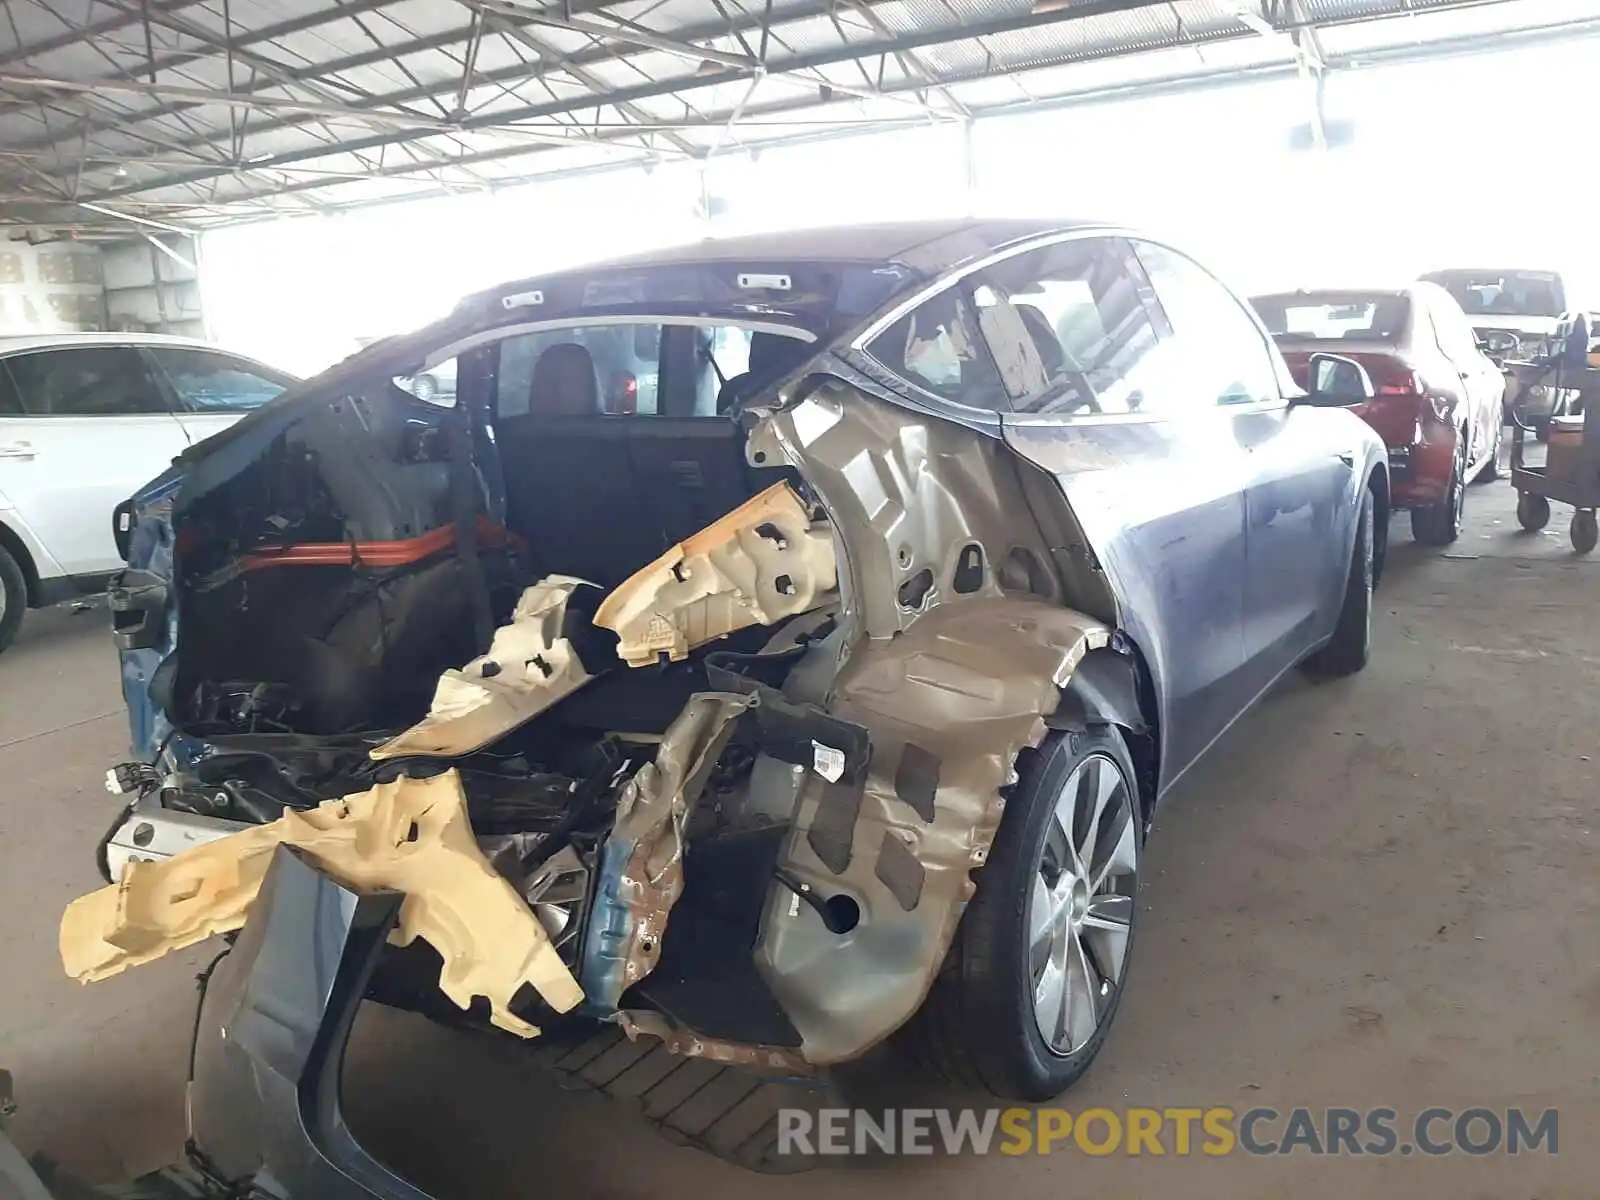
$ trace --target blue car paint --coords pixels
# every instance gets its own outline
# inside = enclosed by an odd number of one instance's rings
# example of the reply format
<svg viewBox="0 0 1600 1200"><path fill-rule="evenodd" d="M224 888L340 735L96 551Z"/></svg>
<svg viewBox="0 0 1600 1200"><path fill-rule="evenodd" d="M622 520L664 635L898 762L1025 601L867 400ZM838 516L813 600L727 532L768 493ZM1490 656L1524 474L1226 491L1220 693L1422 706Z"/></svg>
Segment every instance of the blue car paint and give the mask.
<svg viewBox="0 0 1600 1200"><path fill-rule="evenodd" d="M1151 419L1037 423L1005 420L1005 439L1016 452L1057 479L1117 597L1119 625L1151 675L1162 743L1160 787L1164 792L1274 681L1333 634L1353 549L1358 493L1385 464L1382 444L1348 413L1291 403L1286 396L1281 405L1234 412L1225 407L1179 422ZM1259 423L1269 415L1279 447L1240 428ZM1264 454L1283 452L1285 459L1270 474L1259 475ZM1293 621L1283 622L1285 591L1293 597Z"/></svg>
<svg viewBox="0 0 1600 1200"><path fill-rule="evenodd" d="M602 1017L616 1010L627 985L624 970L634 924L632 911L621 894L624 874L637 846L637 841L611 836L602 846L596 872L596 881L578 966L579 981L585 996L584 1011Z"/></svg>
<svg viewBox="0 0 1600 1200"><path fill-rule="evenodd" d="M130 752L134 758L152 762L172 731L167 716L150 694L150 684L160 666L175 650L178 634L178 606L169 602L163 622L161 640L153 647L120 652L121 683L130 727ZM175 538L171 512L183 480L183 470L175 465L140 490L132 499L133 520L127 560L129 568L145 572L172 589Z"/></svg>

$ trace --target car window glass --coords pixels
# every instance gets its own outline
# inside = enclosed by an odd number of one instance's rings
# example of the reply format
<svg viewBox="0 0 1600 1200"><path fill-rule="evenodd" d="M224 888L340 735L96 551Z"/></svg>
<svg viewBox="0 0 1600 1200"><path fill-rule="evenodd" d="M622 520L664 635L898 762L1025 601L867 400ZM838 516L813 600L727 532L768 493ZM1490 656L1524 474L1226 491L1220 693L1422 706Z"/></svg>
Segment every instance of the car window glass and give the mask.
<svg viewBox="0 0 1600 1200"><path fill-rule="evenodd" d="M146 348L146 352L156 361L183 407L194 412L242 412L258 408L284 391L294 381L288 376L278 374L219 352L171 346Z"/></svg>
<svg viewBox="0 0 1600 1200"><path fill-rule="evenodd" d="M419 399L442 408L453 408L456 402L458 359L453 358L431 365L413 375L394 377L393 384Z"/></svg>
<svg viewBox="0 0 1600 1200"><path fill-rule="evenodd" d="M1167 248L1148 243L1136 243L1137 252L1170 325L1174 353L1169 364L1173 370L1170 403L1199 406L1256 402L1280 399L1280 389L1273 354L1268 341L1240 301L1214 277L1185 256Z"/></svg>
<svg viewBox="0 0 1600 1200"><path fill-rule="evenodd" d="M655 414L659 376L660 325L633 326L617 325L548 330L509 337L500 343L496 380L496 403L499 416L546 415Z"/></svg>
<svg viewBox="0 0 1600 1200"><path fill-rule="evenodd" d="M881 366L924 391L969 407L994 410L1009 408L1000 373L981 335L973 302L961 287L953 287L930 298L892 324L866 346L866 352Z"/></svg>
<svg viewBox="0 0 1600 1200"><path fill-rule="evenodd" d="M1367 293L1340 291L1256 296L1250 302L1270 333L1281 342L1341 340L1394 343L1403 335L1411 307L1405 296L1383 293Z"/></svg>
<svg viewBox="0 0 1600 1200"><path fill-rule="evenodd" d="M706 350L715 366L719 379L725 381L750 370L751 331L736 327L720 327L712 331Z"/></svg>
<svg viewBox="0 0 1600 1200"><path fill-rule="evenodd" d="M1559 274L1543 271L1447 270L1426 273L1421 279L1442 286L1465 313L1476 315L1516 315L1556 317L1567 307L1563 287Z"/></svg>
<svg viewBox="0 0 1600 1200"><path fill-rule="evenodd" d="M690 326L628 321L612 325L582 325L514 335L499 342L494 399L499 418L535 415L709 416L728 411L735 398L746 398L765 383L776 380L814 351L807 341L776 332L753 331L734 325Z"/></svg>
<svg viewBox="0 0 1600 1200"><path fill-rule="evenodd" d="M12 416L24 414L24 410L5 361L0 359L0 416Z"/></svg>
<svg viewBox="0 0 1600 1200"><path fill-rule="evenodd" d="M1147 405L1147 386L1162 349L1123 242L1112 238L1073 239L1010 258L983 271L983 285L974 292L980 305L991 303L1009 308L1017 318L1015 327L1038 357L1040 370L1026 390L1013 389L1012 409L1024 413L1072 415L1142 411Z"/></svg>
<svg viewBox="0 0 1600 1200"><path fill-rule="evenodd" d="M168 402L140 354L129 346L88 346L36 352L10 357L7 362L23 406L29 415L120 415L169 412Z"/></svg>

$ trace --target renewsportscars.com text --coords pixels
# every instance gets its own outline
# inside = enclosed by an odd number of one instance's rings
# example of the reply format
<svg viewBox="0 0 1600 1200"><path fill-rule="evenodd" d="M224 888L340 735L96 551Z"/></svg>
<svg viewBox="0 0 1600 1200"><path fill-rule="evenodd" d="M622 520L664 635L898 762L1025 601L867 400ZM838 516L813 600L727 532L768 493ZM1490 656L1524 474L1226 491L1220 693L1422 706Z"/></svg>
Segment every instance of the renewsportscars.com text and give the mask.
<svg viewBox="0 0 1600 1200"><path fill-rule="evenodd" d="M1227 1107L1093 1108L1075 1111L1060 1108L960 1109L782 1109L778 1115L778 1153L807 1155L930 1154L1020 1155L1071 1152L1093 1156L1288 1155L1334 1156L1558 1154L1559 1114L1557 1109L1426 1108L1408 1117L1391 1108L1253 1108L1242 1111Z"/></svg>

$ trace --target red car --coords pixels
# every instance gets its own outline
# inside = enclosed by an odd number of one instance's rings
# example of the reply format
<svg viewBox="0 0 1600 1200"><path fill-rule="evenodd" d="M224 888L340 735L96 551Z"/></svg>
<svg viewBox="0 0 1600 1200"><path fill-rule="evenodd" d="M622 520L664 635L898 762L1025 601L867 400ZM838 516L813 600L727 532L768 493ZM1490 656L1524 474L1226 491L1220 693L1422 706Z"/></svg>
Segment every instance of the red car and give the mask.
<svg viewBox="0 0 1600 1200"><path fill-rule="evenodd" d="M1500 477L1503 379L1500 369L1483 353L1460 306L1441 286L1420 282L1403 288L1387 290L1318 290L1258 296L1251 301L1278 344L1298 384L1305 387L1308 359L1315 352L1332 352L1357 360L1366 368L1374 386L1374 400L1352 408L1382 436L1388 448L1393 509L1410 508L1413 537L1429 545L1449 545L1460 533L1466 482Z"/></svg>

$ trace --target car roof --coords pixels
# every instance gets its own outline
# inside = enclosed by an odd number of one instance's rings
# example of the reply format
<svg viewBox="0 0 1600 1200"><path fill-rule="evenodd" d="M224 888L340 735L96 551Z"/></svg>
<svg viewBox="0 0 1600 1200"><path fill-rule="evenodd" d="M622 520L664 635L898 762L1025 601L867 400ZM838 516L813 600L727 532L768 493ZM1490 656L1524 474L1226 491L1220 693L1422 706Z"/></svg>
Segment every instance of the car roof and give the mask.
<svg viewBox="0 0 1600 1200"><path fill-rule="evenodd" d="M170 346L204 349L228 352L214 344L200 339L172 335L126 332L62 332L48 334L0 335L0 356L35 350L107 345L137 345Z"/></svg>
<svg viewBox="0 0 1600 1200"><path fill-rule="evenodd" d="M1252 298L1260 299L1293 297L1298 296L1345 296L1402 297L1410 294L1415 290L1414 285L1403 287L1359 287L1343 286L1319 288L1299 288L1255 293Z"/></svg>
<svg viewBox="0 0 1600 1200"><path fill-rule="evenodd" d="M956 239L972 246L992 250L1029 237L1088 226L1096 222L1049 219L1011 219L951 218L826 226L716 237L594 264L600 268L750 260L836 261L841 262L878 263L904 260L930 245ZM961 260L953 257L947 266Z"/></svg>
<svg viewBox="0 0 1600 1200"><path fill-rule="evenodd" d="M1438 269L1422 273L1418 281L1441 286L1447 281L1452 282L1480 278L1507 278L1526 277L1565 285L1561 273L1554 270L1532 267L1454 267Z"/></svg>
<svg viewBox="0 0 1600 1200"><path fill-rule="evenodd" d="M783 264L883 266L896 264L929 281L1016 243L1054 233L1115 228L1102 221L1054 218L961 218L833 225L715 237L567 267L507 281L462 298L456 309L461 312L496 296L555 281L607 273L720 264Z"/></svg>
<svg viewBox="0 0 1600 1200"><path fill-rule="evenodd" d="M912 221L837 225L715 237L569 267L503 283L463 299L462 305L540 281L612 271L724 263L831 263L879 266L898 262L928 279L1020 241L1052 233L1106 227L1106 222L1052 218L949 218Z"/></svg>

